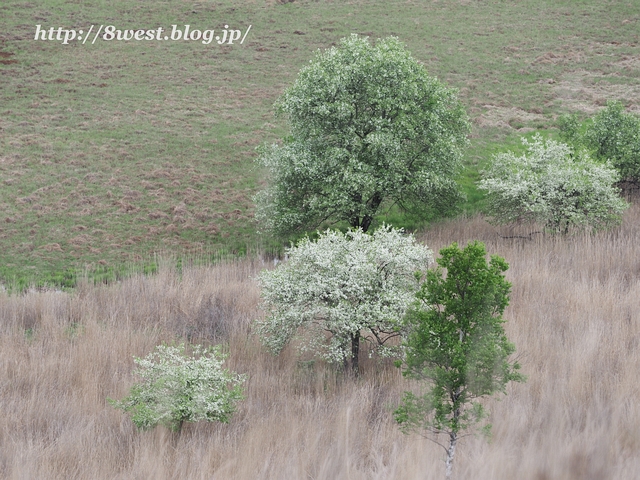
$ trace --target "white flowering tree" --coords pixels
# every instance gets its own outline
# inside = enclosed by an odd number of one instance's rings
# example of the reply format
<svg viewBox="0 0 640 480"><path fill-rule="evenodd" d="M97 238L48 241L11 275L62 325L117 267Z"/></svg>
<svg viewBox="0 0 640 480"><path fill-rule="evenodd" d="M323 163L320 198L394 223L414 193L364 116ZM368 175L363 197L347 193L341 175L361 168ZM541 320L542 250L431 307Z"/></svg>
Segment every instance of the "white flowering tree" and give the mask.
<svg viewBox="0 0 640 480"><path fill-rule="evenodd" d="M193 356L186 355L184 343L177 346L160 345L144 359L134 358L139 367L135 373L142 378L142 382L134 385L127 397L120 401L109 400L113 406L130 414L135 425L141 429L150 429L160 424L179 432L185 422L196 422L201 420L227 422L235 410L235 403L243 398L241 385L247 377L226 370L222 366L226 357L217 346L205 350L199 346L193 346Z"/></svg>
<svg viewBox="0 0 640 480"><path fill-rule="evenodd" d="M467 145L468 119L454 92L435 78L428 76L424 67L414 59L397 38L391 37L379 40L372 46L366 38L353 35L342 40L339 46L320 53L299 72L298 78L276 103L276 114L287 117L292 133L280 144L262 148L257 162L269 172L269 186L255 197L256 217L269 231L282 235L316 228L325 222L347 222L352 228L367 231L381 208L394 204L425 217L451 213L461 196L455 179L461 168L462 149Z"/></svg>
<svg viewBox="0 0 640 480"><path fill-rule="evenodd" d="M288 259L275 269L263 271L258 278L262 288L263 307L266 313L264 320L257 322L257 330L263 341L274 353L279 353L292 338L300 338L302 350L311 350L329 361L341 363L347 368L350 361L353 374L358 374L358 358L361 340L370 341L375 347L383 347L388 339L400 334L401 322L407 308L414 300L419 286L419 276L415 272L424 272L432 260L432 253L427 247L416 242L415 238L389 226L384 226L369 235L359 229L344 233L328 230L315 241L306 238L287 251Z"/></svg>
<svg viewBox="0 0 640 480"><path fill-rule="evenodd" d="M502 153L495 156L489 168L484 171L479 187L487 192L487 210L495 222L501 224L528 223L540 223L552 232L567 233L570 227L589 229L607 228L620 222L622 213L627 206L626 202L620 198L616 183L619 179L619 175L609 162L599 162L591 158L585 150L574 151L568 145L550 140L544 141L538 133L530 142L522 138L527 151L521 156L517 156L512 152Z"/></svg>

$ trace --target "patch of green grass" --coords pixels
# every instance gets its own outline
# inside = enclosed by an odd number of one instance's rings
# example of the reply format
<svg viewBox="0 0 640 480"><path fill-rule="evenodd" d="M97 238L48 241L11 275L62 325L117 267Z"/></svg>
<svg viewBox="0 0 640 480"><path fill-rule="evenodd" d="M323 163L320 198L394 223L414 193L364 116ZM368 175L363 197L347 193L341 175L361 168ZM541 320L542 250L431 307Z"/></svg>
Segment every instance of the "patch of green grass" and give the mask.
<svg viewBox="0 0 640 480"><path fill-rule="evenodd" d="M276 250L282 247L256 233L252 199L264 180L254 163L256 145L277 140L287 133L283 119L273 119L272 104L319 48L327 48L353 32L376 38L396 34L431 73L457 88L474 125L466 172L461 181L468 198L464 209L471 213L482 206L482 197L475 187L478 171L492 154L519 143L520 130L552 128L559 114L578 110L588 113L616 97L635 104L640 99L638 54L640 6L634 1L525 1L441 2L358 0L349 3L300 0L291 3L223 1L192 3L174 1L138 2L123 0L76 3L54 0L38 3L10 0L1 4L0 76L0 283L51 283L63 286L73 284L79 272L92 272L96 281L106 281L160 253L186 257L219 251L237 255L256 245ZM222 45L180 41L70 43L33 40L36 26L87 29L91 25L113 25L122 30L190 25L192 29L252 28L243 45ZM423 224L392 214L390 218L417 228Z"/></svg>
<svg viewBox="0 0 640 480"><path fill-rule="evenodd" d="M24 332L25 340L28 342L26 343L30 343L34 340L35 336L35 329L33 328L26 328Z"/></svg>
<svg viewBox="0 0 640 480"><path fill-rule="evenodd" d="M81 324L77 322L72 322L72 323L68 325L65 329L65 333L69 338L69 339L73 340L77 338L83 334L85 330L84 325Z"/></svg>

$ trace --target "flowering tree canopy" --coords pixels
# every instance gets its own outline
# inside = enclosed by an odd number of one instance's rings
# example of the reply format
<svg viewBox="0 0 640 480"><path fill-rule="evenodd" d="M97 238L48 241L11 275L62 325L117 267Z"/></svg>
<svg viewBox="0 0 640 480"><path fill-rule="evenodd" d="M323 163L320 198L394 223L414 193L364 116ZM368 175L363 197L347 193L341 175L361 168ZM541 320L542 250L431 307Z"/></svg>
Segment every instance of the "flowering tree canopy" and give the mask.
<svg viewBox="0 0 640 480"><path fill-rule="evenodd" d="M352 228L367 231L380 207L393 204L423 216L451 212L461 195L455 180L461 166L462 150L467 143L468 121L463 108L453 92L436 79L428 76L424 67L414 59L397 38L389 37L371 45L367 39L354 35L342 40L339 46L320 53L301 71L295 83L287 89L276 105L276 113L288 117L292 134L281 144L262 148L258 161L270 174L270 185L255 197L257 207L256 216L267 229L280 235L317 227L326 221L333 222L346 221Z"/></svg>
<svg viewBox="0 0 640 480"><path fill-rule="evenodd" d="M487 192L488 212L497 223L504 224L523 222L539 222L552 231L566 233L571 226L582 228L605 228L618 223L627 204L620 198L615 184L619 178L617 171L607 162L602 163L592 159L585 150L574 151L567 145L550 140L544 141L538 133L531 142L523 138L528 153L518 157L512 152L497 154L490 167L484 172L479 187Z"/></svg>
<svg viewBox="0 0 640 480"><path fill-rule="evenodd" d="M353 371L357 373L360 339L370 340L374 345L382 346L390 336L398 335L405 310L414 301L419 282L415 272L427 270L433 254L427 247L416 242L414 237L385 225L369 236L360 229L344 233L328 230L315 241L305 238L287 252L289 258L275 269L263 271L258 277L262 288L263 307L266 312L265 320L258 322L258 332L267 346L277 354L294 337L302 339L302 350L312 350L330 361L346 363L350 358Z"/></svg>

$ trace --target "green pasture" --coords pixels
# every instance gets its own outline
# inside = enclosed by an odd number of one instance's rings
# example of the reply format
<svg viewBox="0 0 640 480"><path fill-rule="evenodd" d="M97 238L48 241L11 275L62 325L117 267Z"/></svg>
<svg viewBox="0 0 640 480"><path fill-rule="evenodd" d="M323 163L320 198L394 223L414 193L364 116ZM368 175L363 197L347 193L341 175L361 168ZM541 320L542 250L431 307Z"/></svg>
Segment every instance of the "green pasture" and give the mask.
<svg viewBox="0 0 640 480"><path fill-rule="evenodd" d="M278 250L278 243L257 233L252 198L265 180L254 164L256 146L286 136L285 121L273 117L271 105L318 49L326 49L353 32L373 38L397 35L429 72L457 88L473 124L462 184L468 196L467 212L477 211L483 201L474 184L481 166L496 152L520 146L520 136L541 130L553 135L558 115L574 111L586 117L614 98L637 110L640 96L640 4L635 1L417 1L218 1L22 1L6 0L0 6L0 284L50 283L71 287L80 273L103 282L137 268L153 272L155 255L210 259L258 250ZM189 28L222 32L225 25L248 33L243 44L203 44L199 41L79 41L33 40L37 26L80 30L110 25L122 30ZM417 228L423 226L393 211L389 217L397 224Z"/></svg>

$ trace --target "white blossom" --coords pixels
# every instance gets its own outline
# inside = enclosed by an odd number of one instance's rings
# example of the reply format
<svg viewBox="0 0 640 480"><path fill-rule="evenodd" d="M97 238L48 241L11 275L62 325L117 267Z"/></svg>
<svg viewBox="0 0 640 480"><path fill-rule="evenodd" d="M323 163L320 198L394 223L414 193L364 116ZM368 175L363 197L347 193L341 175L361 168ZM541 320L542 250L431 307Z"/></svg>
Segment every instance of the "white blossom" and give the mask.
<svg viewBox="0 0 640 480"><path fill-rule="evenodd" d="M623 211L628 205L619 196L615 184L619 179L619 175L609 162L602 163L592 159L585 150L574 151L568 145L550 140L544 141L538 133L531 142L523 138L527 153L517 157L513 152L502 153L495 156L491 165L483 174L479 187L487 192L488 211L496 223L502 224L536 222L555 232L567 232L570 227L595 229L608 227L619 223Z"/></svg>
<svg viewBox="0 0 640 480"><path fill-rule="evenodd" d="M258 277L262 288L263 307L266 313L265 319L257 323L258 332L265 344L277 354L293 338L301 339L301 349L313 351L330 361L340 362L350 355L350 337L362 331L364 338L380 346L389 335L397 335L406 309L414 300L420 282L416 272L424 272L432 260L432 253L427 247L416 242L415 238L389 226L384 226L370 235L358 230L343 232L328 230L315 241L306 238L288 250L288 261L281 263L276 269L263 271Z"/></svg>
<svg viewBox="0 0 640 480"><path fill-rule="evenodd" d="M225 357L217 346L206 350L199 346L193 346L193 356L185 356L185 345L181 344L177 346L160 345L145 358L134 358L139 367L135 372L143 381L133 386L129 395L121 401L110 401L114 406L132 414L132 420L139 428L146 429L161 424L178 431L184 421L195 422L202 420L227 422L235 410L235 402L243 398L240 384L245 380L246 376L233 373L223 368Z"/></svg>

